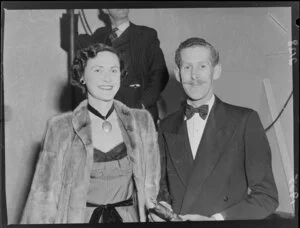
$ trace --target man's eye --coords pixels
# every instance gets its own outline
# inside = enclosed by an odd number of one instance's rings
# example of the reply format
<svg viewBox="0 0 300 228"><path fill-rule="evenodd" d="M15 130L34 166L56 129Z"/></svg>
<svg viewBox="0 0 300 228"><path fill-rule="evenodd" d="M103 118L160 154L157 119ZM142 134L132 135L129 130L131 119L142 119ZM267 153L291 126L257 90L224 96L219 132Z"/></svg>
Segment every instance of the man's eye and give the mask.
<svg viewBox="0 0 300 228"><path fill-rule="evenodd" d="M185 70L189 70L190 68L190 66L183 66L184 71Z"/></svg>
<svg viewBox="0 0 300 228"><path fill-rule="evenodd" d="M113 69L112 72L114 73L118 73L120 71L117 69Z"/></svg>

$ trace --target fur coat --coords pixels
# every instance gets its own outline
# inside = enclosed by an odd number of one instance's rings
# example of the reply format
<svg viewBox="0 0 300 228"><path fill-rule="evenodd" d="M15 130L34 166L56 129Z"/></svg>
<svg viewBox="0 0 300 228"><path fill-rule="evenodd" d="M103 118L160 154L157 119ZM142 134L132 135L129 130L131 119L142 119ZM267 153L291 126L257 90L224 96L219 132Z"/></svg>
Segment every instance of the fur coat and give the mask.
<svg viewBox="0 0 300 228"><path fill-rule="evenodd" d="M93 162L93 146L91 134L91 121L88 114L87 105L87 100L83 100L73 112L69 112L50 118L48 124L42 151L41 151L31 187L21 220L21 224L41 224L64 223L84 223L87 195L89 187L90 173ZM137 192L137 200L140 222L146 222L146 209L153 207L159 190L160 172L160 161L155 127L150 114L146 110L131 109L118 101L114 100L115 109L119 119L119 123L123 125L128 137L123 138L128 150L128 154L133 165L133 177Z"/></svg>

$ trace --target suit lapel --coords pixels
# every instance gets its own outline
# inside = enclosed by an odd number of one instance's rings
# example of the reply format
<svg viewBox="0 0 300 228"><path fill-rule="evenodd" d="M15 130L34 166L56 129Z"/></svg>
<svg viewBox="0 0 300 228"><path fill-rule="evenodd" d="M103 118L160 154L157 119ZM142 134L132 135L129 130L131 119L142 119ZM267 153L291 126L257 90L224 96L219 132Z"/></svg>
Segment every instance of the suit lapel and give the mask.
<svg viewBox="0 0 300 228"><path fill-rule="evenodd" d="M134 46L136 46L136 43L138 39L138 37L140 34L140 30L137 29L135 24L134 24L130 22L130 24L128 28L130 47L131 54L135 54L133 53L132 53L134 49Z"/></svg>
<svg viewBox="0 0 300 228"><path fill-rule="evenodd" d="M193 165L193 160L187 132L186 123L184 120L184 113L182 109L176 119L176 120L173 124L173 128L171 131L163 133L167 144L168 149L172 162L175 167L179 177L184 186L186 186L189 178L189 175Z"/></svg>
<svg viewBox="0 0 300 228"><path fill-rule="evenodd" d="M134 26L130 21L130 26L128 28L129 40L130 48L129 46L130 56L133 57L135 56L134 49L135 44L133 43L135 42L136 30L134 27Z"/></svg>
<svg viewBox="0 0 300 228"><path fill-rule="evenodd" d="M137 63L141 63L142 55L141 50L137 47L140 47L139 41L142 33L140 29L138 29L137 25L134 24L130 22L130 26L128 27L129 43L129 52L132 59L131 61ZM140 68L143 66L139 64L131 64L131 69L132 67L133 72L140 74ZM144 84L144 78L142 77L139 78L142 80L142 87ZM140 66L138 67L136 69L136 66ZM144 39L144 37L141 38L142 39Z"/></svg>
<svg viewBox="0 0 300 228"><path fill-rule="evenodd" d="M221 155L223 150L232 134L235 127L234 124L228 124L230 121L230 116L226 115L226 112L224 108L224 104L216 97L215 103L213 106L205 127L201 141L197 151L192 170L183 202L182 209L183 210L187 207L195 202L195 197L199 194L202 189L204 183L207 179L214 168Z"/></svg>

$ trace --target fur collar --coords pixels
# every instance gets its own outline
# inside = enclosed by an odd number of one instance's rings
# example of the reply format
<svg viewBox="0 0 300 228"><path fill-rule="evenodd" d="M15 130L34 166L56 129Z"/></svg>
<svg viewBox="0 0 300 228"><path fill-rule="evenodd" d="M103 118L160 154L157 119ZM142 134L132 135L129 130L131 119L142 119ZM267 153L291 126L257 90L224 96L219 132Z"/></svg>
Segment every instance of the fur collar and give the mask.
<svg viewBox="0 0 300 228"><path fill-rule="evenodd" d="M85 99L75 108L72 114L72 122L75 132L77 132L81 137L86 145L91 143L91 133L90 129L91 121L88 114L88 108L87 110L88 101L89 100ZM120 119L126 131L132 132L134 128L134 116L132 112L135 109L131 109L124 104L119 101L115 100L113 102L117 115Z"/></svg>
<svg viewBox="0 0 300 228"><path fill-rule="evenodd" d="M72 117L72 122L74 127L76 131L78 131L83 127L91 123L91 121L89 117L88 116L88 108L87 110L88 101L89 100L85 99L74 109ZM127 123L125 127L126 129L127 130L132 131L132 126L134 117L133 116L131 112L131 111L135 109L132 109L128 107L124 104L119 101L115 100L113 102L117 114L121 119L123 123Z"/></svg>

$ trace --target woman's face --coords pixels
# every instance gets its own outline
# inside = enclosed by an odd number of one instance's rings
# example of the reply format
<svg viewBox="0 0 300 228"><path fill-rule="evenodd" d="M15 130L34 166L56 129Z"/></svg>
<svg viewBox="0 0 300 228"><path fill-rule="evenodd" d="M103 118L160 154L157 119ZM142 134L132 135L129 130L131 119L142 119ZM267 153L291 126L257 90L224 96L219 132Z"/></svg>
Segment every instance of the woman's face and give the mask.
<svg viewBox="0 0 300 228"><path fill-rule="evenodd" d="M84 72L84 81L85 79L88 95L88 97L91 96L96 99L104 101L109 101L113 99L120 87L120 74L121 76L120 67L120 63L117 55L109 51L104 51L98 53L96 57L88 60Z"/></svg>

